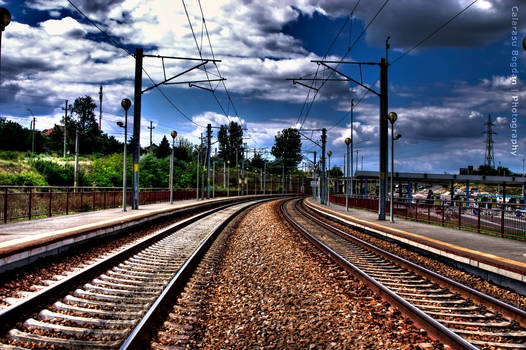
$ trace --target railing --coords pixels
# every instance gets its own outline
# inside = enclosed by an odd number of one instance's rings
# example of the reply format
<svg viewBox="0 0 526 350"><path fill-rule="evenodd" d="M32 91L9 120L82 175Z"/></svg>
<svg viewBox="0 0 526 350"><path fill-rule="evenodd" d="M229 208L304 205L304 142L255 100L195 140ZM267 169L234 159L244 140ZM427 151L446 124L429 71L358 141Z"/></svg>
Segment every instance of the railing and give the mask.
<svg viewBox="0 0 526 350"><path fill-rule="evenodd" d="M503 237L526 239L526 204L466 201L429 199L421 199L395 198L393 205L393 211L396 216L411 220L472 231L499 235ZM360 208L374 211L378 211L378 198L369 198L349 197L349 207ZM345 205L345 195L331 196L331 203ZM386 215L390 215L390 201L386 201Z"/></svg>
<svg viewBox="0 0 526 350"><path fill-rule="evenodd" d="M12 221L33 219L96 210L121 207L122 203L122 188L104 187L79 187L75 189L71 187L38 187L28 186L24 187L14 186L1 186L0 191L0 222L5 223ZM169 201L169 190L165 188L153 188L149 189L141 189L139 193L139 204L142 205ZM196 195L194 189L176 189L174 193L174 200L194 199ZM127 203L131 205L132 191L128 188L127 195Z"/></svg>

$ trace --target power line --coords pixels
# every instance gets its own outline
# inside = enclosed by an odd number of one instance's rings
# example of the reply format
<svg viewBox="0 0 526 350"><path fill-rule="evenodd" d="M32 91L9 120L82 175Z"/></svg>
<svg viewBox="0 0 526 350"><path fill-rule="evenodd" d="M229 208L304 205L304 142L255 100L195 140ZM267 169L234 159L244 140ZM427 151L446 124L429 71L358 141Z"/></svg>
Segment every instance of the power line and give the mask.
<svg viewBox="0 0 526 350"><path fill-rule="evenodd" d="M111 41L114 45L115 46L121 49L127 53L129 55L133 57L133 54L129 51L123 46L114 39L101 28L92 20L81 10L70 0L67 0L70 5L72 6L84 17L94 26Z"/></svg>
<svg viewBox="0 0 526 350"><path fill-rule="evenodd" d="M205 31L210 49L211 54L213 59L215 59L215 55L213 49L204 14L203 7L200 0L198 0L200 10L202 19L202 24ZM193 29L189 15L184 0L182 1L185 11L199 54L202 58L202 43L200 48L199 47L195 33ZM237 117L239 118L239 115L224 80L221 80L222 85L229 101L228 106L232 106ZM210 82L210 85L213 96L223 113L230 122L231 120L227 111L226 112L222 104L219 100L215 93L215 89L213 89ZM261 147L257 142L253 136L252 138L250 131L246 129L248 135L252 140L257 147ZM222 79L223 77L220 72L219 68L214 61L214 65L217 71L217 75L218 77ZM203 67L208 78L209 72ZM216 74L210 72L210 74Z"/></svg>
<svg viewBox="0 0 526 350"><path fill-rule="evenodd" d="M374 16L371 18L366 26L362 31L358 37L353 43L347 50L347 51L336 66L337 69L343 61L358 42L363 36L378 16L386 6L390 0L385 0ZM319 91L332 76L335 73L332 71L322 82L315 93L313 98L310 104L303 120L300 126L300 131L309 114L315 100L319 92ZM359 3L358 2L353 9L351 13L351 17Z"/></svg>
<svg viewBox="0 0 526 350"><path fill-rule="evenodd" d="M354 104L355 109L364 99L370 92L369 90L364 90L364 91L361 96L357 103ZM336 123L334 124L329 128L326 130L329 131L331 130L338 125L344 120L347 118L347 115L345 115ZM371 85L373 86L377 83L379 79L378 79Z"/></svg>
<svg viewBox="0 0 526 350"><path fill-rule="evenodd" d="M72 6L85 18L103 34L118 48L122 49L124 51L129 55L135 59L135 56L114 39L106 32L101 28L83 12L70 0L67 0L70 5ZM199 127L204 128L204 127L196 123L190 118L178 107L175 104L163 91L160 86L155 86L161 94L173 108L185 118L194 124ZM146 74L153 85L157 85L145 69L143 66L142 70Z"/></svg>
<svg viewBox="0 0 526 350"><path fill-rule="evenodd" d="M463 9L447 21L433 31L408 50L407 50L390 63L391 66L404 57L433 36L445 27L455 19L463 13L479 0L474 0L468 5Z"/></svg>

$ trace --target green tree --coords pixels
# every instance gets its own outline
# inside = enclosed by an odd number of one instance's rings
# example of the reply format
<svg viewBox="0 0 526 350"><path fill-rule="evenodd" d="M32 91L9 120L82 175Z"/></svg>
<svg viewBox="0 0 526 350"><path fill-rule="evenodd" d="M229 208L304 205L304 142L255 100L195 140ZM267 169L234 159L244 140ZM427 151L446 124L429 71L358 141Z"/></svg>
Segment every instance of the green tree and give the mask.
<svg viewBox="0 0 526 350"><path fill-rule="evenodd" d="M340 167L336 166L333 166L329 171L330 176L334 178L337 177L342 177L343 175L343 173Z"/></svg>
<svg viewBox="0 0 526 350"><path fill-rule="evenodd" d="M275 136L275 143L271 151L272 155L276 158L276 160L283 164L286 172L296 168L302 159L301 148L301 138L298 130L293 128L287 128L289 129L284 129Z"/></svg>
<svg viewBox="0 0 526 350"><path fill-rule="evenodd" d="M262 169L264 165L264 160L261 153L255 153L254 156L250 162L251 167L258 169Z"/></svg>
<svg viewBox="0 0 526 350"><path fill-rule="evenodd" d="M159 158L164 158L170 155L171 151L170 143L166 137L167 136L163 136L163 138L160 143L157 149L156 150L156 157Z"/></svg>
<svg viewBox="0 0 526 350"><path fill-rule="evenodd" d="M31 131L17 123L12 121L8 121L4 118L0 118L0 149L4 150L29 151L31 150Z"/></svg>
<svg viewBox="0 0 526 350"><path fill-rule="evenodd" d="M71 134L74 140L75 137L75 129L77 129L79 133L79 152L83 154L89 154L101 151L101 131L99 130L94 111L97 106L89 95L75 99L72 110L72 113L78 117L73 120L68 120L68 132L70 136Z"/></svg>
<svg viewBox="0 0 526 350"><path fill-rule="evenodd" d="M230 124L221 125L218 133L219 151L219 155L222 159L229 160L234 166L236 159L236 151L238 160L242 158L241 157L243 138L243 130L240 124L234 122L230 122Z"/></svg>
<svg viewBox="0 0 526 350"><path fill-rule="evenodd" d="M186 139L180 137L179 140L174 149L174 157L175 159L183 162L186 163L190 162L192 159L192 149L193 147L191 143Z"/></svg>

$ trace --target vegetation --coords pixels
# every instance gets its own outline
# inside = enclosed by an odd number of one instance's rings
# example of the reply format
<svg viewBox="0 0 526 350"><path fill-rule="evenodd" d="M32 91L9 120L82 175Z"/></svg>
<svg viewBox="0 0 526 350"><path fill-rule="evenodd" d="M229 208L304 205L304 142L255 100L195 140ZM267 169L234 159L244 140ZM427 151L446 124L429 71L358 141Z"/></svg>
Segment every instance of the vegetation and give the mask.
<svg viewBox="0 0 526 350"><path fill-rule="evenodd" d="M302 161L301 146L301 138L298 130L293 128L287 128L289 129L284 129L275 136L275 144L272 148L271 152L274 157L280 162L284 165L285 169L291 170L296 169L298 165Z"/></svg>
<svg viewBox="0 0 526 350"><path fill-rule="evenodd" d="M79 136L79 169L77 174L78 186L122 187L123 159L123 144L114 138L102 133L95 118L96 105L90 96L76 98L71 109L72 114L49 130L33 132L17 123L0 118L0 185L55 186L73 186L74 170L75 134ZM171 140L165 136L159 144L154 146L148 154L144 154L141 148L139 183L141 188L165 188L169 186L170 157L172 150ZM276 144L273 148L273 153L278 159L274 161L267 161L267 169L269 173L281 174L283 159L288 174L298 172L296 166L301 160L299 133L294 129L286 129L276 135ZM197 152L192 144L186 139L179 137L174 141L174 188L187 188L196 186ZM230 168L235 167L236 159L241 160L243 141L243 131L241 125L234 121L221 126L217 135L219 143L219 162L230 161ZM245 160L245 170L258 174L263 169L265 161L261 153L254 152L253 156ZM128 186L132 185L132 139L129 143L126 174ZM64 141L64 129L67 137L67 156L63 158ZM200 166L204 172L205 160L201 157ZM30 152L34 136L34 152Z"/></svg>
<svg viewBox="0 0 526 350"><path fill-rule="evenodd" d="M219 157L228 161L230 161L230 164L235 165L237 160L241 159L242 146L243 142L243 131L241 125L235 122L230 122L230 125L221 125L217 136L219 144Z"/></svg>

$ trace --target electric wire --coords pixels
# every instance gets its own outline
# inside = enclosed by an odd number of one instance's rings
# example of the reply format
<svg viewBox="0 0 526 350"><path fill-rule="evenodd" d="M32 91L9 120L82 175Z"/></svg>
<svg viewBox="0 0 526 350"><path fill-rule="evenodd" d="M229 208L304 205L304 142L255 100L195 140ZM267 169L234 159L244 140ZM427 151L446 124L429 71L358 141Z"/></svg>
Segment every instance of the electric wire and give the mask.
<svg viewBox="0 0 526 350"><path fill-rule="evenodd" d="M200 0L198 0L199 7L201 13L202 21L206 34L209 45L210 51L213 59L215 59L215 56L212 45L211 40L205 19L203 7ZM227 96L229 102L227 108L231 105L234 111L237 118L239 118L239 115L234 103L223 79L219 82L222 83L225 92ZM224 109L217 96L213 93L214 97L224 113L228 120L231 121L228 114ZM258 148L262 148L257 142L248 129L248 124L246 130L250 138ZM217 72L217 76L222 79L223 77L216 63L214 62L215 67Z"/></svg>
<svg viewBox="0 0 526 350"><path fill-rule="evenodd" d="M428 40L445 27L455 19L470 8L471 6L475 4L478 0L474 0L468 5L463 9L457 13L447 21L438 27L417 43L409 49L404 52L390 63L390 65L393 65L407 55L426 41Z"/></svg>
<svg viewBox="0 0 526 350"><path fill-rule="evenodd" d="M69 4L73 7L87 20L101 32L105 36L118 48L119 48L135 59L135 55L134 55L123 46L114 39L106 32L92 20L77 6L70 0L67 0ZM178 107L175 104L163 91L160 86L155 87L159 92L172 107L186 119L197 126L203 129L203 126L196 123L190 118ZM147 75L152 84L156 85L155 81L151 77L144 67L142 67L142 71Z"/></svg>
<svg viewBox="0 0 526 350"><path fill-rule="evenodd" d="M374 16L371 18L366 26L352 44L347 50L336 66L338 68L351 51L367 31L372 24L387 5L390 0L385 0ZM300 131L303 126L312 108L314 102L319 92L319 91L332 76L334 73L332 70L329 75L325 78L317 89L311 101L300 126ZM360 2L359 0L352 10L350 16L351 18ZM313 82L313 86L315 85Z"/></svg>

